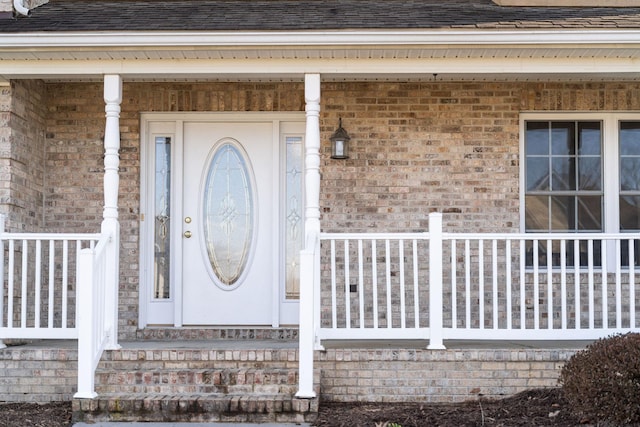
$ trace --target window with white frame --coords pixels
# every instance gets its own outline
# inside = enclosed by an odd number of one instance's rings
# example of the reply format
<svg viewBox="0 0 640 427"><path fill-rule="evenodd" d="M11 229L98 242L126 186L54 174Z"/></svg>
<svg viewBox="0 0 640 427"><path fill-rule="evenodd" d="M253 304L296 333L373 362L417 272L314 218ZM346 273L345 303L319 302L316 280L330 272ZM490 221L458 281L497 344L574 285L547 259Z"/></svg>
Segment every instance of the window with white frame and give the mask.
<svg viewBox="0 0 640 427"><path fill-rule="evenodd" d="M574 233L595 232L615 233L640 231L640 115L627 113L541 114L523 114L521 120L522 142L522 200L523 210L522 221L524 232ZM558 266L560 261L560 248L552 247L552 254L538 253L539 265L547 265L547 255L552 256L554 266ZM587 241L579 241L579 265L586 265ZM573 244L567 244L566 263L574 266L575 250ZM594 242L594 263L600 266L601 260L600 242ZM623 245L620 263L627 264L629 249ZM527 265L533 265L533 247L529 246Z"/></svg>

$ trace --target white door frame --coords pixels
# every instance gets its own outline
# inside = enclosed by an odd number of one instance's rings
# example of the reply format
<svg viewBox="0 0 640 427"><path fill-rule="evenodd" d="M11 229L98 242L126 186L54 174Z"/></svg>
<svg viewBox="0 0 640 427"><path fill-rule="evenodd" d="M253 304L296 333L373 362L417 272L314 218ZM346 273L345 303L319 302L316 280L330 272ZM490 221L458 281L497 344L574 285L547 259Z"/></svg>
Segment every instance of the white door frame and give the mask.
<svg viewBox="0 0 640 427"><path fill-rule="evenodd" d="M274 123L273 139L277 142L279 149L274 151L273 165L279 171L274 176L274 187L281 196L284 190L284 178L282 173L283 151L281 144L280 122L305 122L305 112L188 112L184 113L166 112L141 113L140 168L140 204L139 313L139 328L145 328L148 324L178 327L182 327L183 310L181 281L182 265L182 204L181 179L171 179L171 216L174 220L170 232L172 245L171 264L171 297L166 300L156 300L152 299L153 285L153 247L154 223L150 220L153 216L154 182L149 177L154 171L154 160L150 152L150 139L155 135L171 136L172 177L183 177L183 130L185 122L236 122L234 123L269 121ZM297 318L297 302L285 301L284 280L283 245L282 238L281 221L277 221L277 238L274 244L274 260L280 268L274 269L274 282L282 285L273 287L272 327L279 327L285 314L285 323L294 323L289 320L294 312ZM279 203L274 204L274 218L282 218L283 206L282 197L278 197Z"/></svg>

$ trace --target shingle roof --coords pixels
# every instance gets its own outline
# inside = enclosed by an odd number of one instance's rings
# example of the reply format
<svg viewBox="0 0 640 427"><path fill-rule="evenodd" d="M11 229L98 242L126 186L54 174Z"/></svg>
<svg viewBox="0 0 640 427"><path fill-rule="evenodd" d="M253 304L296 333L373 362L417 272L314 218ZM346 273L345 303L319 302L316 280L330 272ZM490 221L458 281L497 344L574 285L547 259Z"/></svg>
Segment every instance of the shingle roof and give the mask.
<svg viewBox="0 0 640 427"><path fill-rule="evenodd" d="M50 2L33 10L29 17L0 20L0 32L10 33L45 31L173 31L284 30L397 29L567 29L585 28L592 29L640 28L640 8L501 7L488 0L222 0L50 0Z"/></svg>

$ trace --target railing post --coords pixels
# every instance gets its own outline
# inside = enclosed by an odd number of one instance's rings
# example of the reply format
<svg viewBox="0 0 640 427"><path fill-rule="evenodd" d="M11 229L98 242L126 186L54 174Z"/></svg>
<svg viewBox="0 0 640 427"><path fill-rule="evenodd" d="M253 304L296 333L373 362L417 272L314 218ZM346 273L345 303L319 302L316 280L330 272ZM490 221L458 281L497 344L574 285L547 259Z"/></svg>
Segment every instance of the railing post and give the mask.
<svg viewBox="0 0 640 427"><path fill-rule="evenodd" d="M94 389L93 349L94 335L94 306L93 302L94 298L93 280L94 270L94 249L85 248L81 250L78 256L78 269L77 308L76 325L78 332L78 389L73 398L81 398L92 399L98 396Z"/></svg>
<svg viewBox="0 0 640 427"><path fill-rule="evenodd" d="M3 324L4 314L4 304L3 306L4 297L4 241L1 235L0 238L0 252L1 256L0 263L0 328ZM6 214L0 214L0 235L5 233ZM7 346L1 338L0 341L0 349L6 348Z"/></svg>
<svg viewBox="0 0 640 427"><path fill-rule="evenodd" d="M427 349L445 349L443 342L443 250L442 217L442 213L431 213L429 216L429 320L430 340Z"/></svg>
<svg viewBox="0 0 640 427"><path fill-rule="evenodd" d="M314 389L314 380L313 376L314 368L313 358L314 346L314 285L315 243L311 242L307 242L308 248L301 251L300 256L300 308L299 331L299 387L295 397L304 398L314 398L316 395Z"/></svg>
<svg viewBox="0 0 640 427"><path fill-rule="evenodd" d="M315 341L315 297L314 292L316 272L316 264L315 260L320 230L320 214L319 203L320 181L320 133L319 124L320 102L320 74L306 74L305 79L306 124L305 141L305 224L305 248L301 253L299 337L299 389L295 396L302 398L312 398L316 396L313 385L313 356Z"/></svg>
<svg viewBox="0 0 640 427"><path fill-rule="evenodd" d="M119 127L120 105L122 98L122 78L118 75L104 75L104 95L106 118L104 143L105 153L104 164L105 168L104 183L104 204L102 228L102 233L111 236L106 249L106 276L105 325L109 335L106 349L116 349L121 348L118 344L118 294L119 272L119 224L118 220L119 164L120 132Z"/></svg>

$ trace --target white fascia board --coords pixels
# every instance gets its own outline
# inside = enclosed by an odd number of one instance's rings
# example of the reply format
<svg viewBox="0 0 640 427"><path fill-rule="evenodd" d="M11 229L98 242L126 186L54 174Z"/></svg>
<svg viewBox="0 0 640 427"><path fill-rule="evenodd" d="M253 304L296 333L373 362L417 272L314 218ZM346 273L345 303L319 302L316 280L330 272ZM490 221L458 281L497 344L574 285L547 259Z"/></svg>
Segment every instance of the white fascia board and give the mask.
<svg viewBox="0 0 640 427"><path fill-rule="evenodd" d="M14 49L25 50L51 48L172 48L197 47L201 46L238 47L249 46L254 47L347 46L409 46L413 45L474 46L524 46L555 45L583 46L624 45L640 43L640 30L524 30L520 31L500 30L448 30L330 31L274 32L101 32L27 33L3 34L0 38L0 49Z"/></svg>
<svg viewBox="0 0 640 427"><path fill-rule="evenodd" d="M281 60L273 59L197 60L114 60L110 61L92 60L78 60L32 61L26 60L0 61L0 77L11 78L38 78L60 76L85 78L92 75L117 74L130 78L213 78L224 75L231 76L275 76L300 77L307 73L335 74L340 75L410 75L414 76L451 73L460 74L492 74L497 75L520 74L609 74L616 73L637 75L640 71L640 65L637 60L620 58L602 60L587 58L583 59L569 58L443 58L439 59L383 59L331 60L313 59Z"/></svg>

